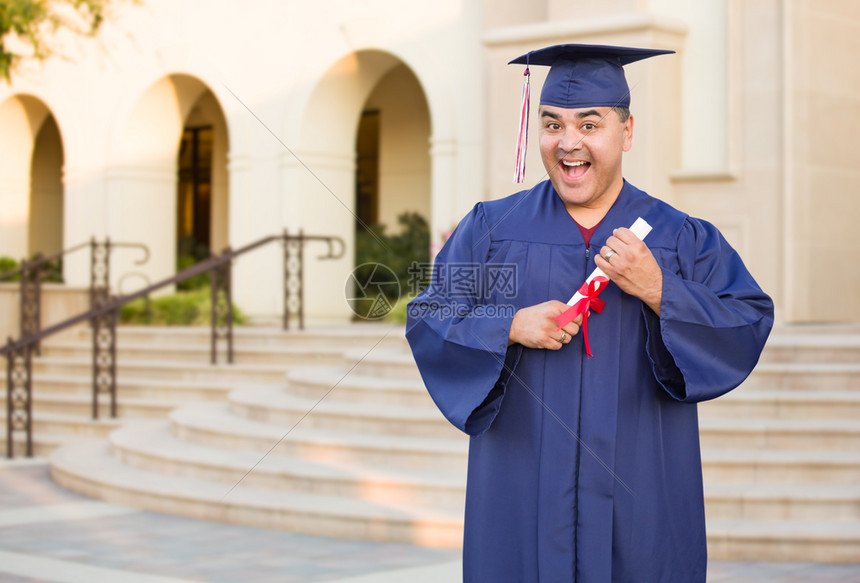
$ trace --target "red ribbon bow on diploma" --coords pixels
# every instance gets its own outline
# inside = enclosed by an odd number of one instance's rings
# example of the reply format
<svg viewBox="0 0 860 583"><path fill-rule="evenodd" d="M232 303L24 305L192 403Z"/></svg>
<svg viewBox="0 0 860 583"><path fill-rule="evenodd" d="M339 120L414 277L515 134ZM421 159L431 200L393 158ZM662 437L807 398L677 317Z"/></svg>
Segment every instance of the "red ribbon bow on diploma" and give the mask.
<svg viewBox="0 0 860 583"><path fill-rule="evenodd" d="M590 347L588 336L588 317L591 309L601 314L606 302L598 298L599 293L609 284L609 279L603 275L592 278L591 282L585 281L578 291L583 297L559 316L553 319L558 323L558 329L573 321L579 314L583 314L582 328L587 355L590 357L593 356Z"/></svg>

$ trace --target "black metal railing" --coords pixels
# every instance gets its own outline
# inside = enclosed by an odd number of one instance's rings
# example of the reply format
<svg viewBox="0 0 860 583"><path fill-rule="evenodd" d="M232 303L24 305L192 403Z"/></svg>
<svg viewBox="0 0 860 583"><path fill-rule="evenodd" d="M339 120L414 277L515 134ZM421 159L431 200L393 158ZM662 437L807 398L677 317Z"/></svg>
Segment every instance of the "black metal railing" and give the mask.
<svg viewBox="0 0 860 583"><path fill-rule="evenodd" d="M135 265L142 265L148 262L150 253L147 246L139 243L122 243L112 242L108 239L101 243L93 237L90 242L82 243L46 257L38 253L31 258L22 260L18 269L0 273L0 281L9 280L20 277L19 325L21 338L29 337L38 333L41 329L42 311L42 289L45 273L53 268L56 262L60 262L67 256L83 249L90 248L91 281L90 286L90 307L94 307L100 299L109 294L109 273L111 250L115 248L128 248L137 249L143 252L143 258L136 261ZM40 344L36 343L34 348L37 355L40 354Z"/></svg>
<svg viewBox="0 0 860 583"><path fill-rule="evenodd" d="M306 243L312 241L327 242L329 253L318 256L321 260L342 258L345 248L341 237L327 236L290 235L286 230L282 235L269 236L235 250L227 249L219 256L213 256L177 273L173 276L126 295L112 297L109 291L109 266L99 262L98 270L94 259L90 296L91 302L90 309L55 325L24 335L17 341L10 338L6 346L0 348L0 354L7 357L7 457L14 457L14 438L16 433L26 432L26 456L32 456L32 359L35 348L43 339L81 323L89 321L92 327L93 349L93 395L92 418L99 419L100 395L108 395L110 402L110 416L117 417L116 384L116 333L119 311L122 306L137 299L147 297L154 292L206 272L210 273L212 296L211 331L211 364L217 364L218 342L223 339L227 345L227 363L233 363L232 262L240 256L276 241L281 241L284 246L284 304L283 329L288 330L291 317L298 317L300 330L304 328L303 285L303 250ZM97 252L93 241L94 257L109 257L111 244L105 243L104 252Z"/></svg>

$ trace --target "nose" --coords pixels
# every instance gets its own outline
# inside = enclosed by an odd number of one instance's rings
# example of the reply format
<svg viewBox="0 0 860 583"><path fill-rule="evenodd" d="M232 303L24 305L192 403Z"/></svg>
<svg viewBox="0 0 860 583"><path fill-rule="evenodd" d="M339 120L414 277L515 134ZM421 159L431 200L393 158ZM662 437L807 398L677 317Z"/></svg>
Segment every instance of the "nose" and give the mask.
<svg viewBox="0 0 860 583"><path fill-rule="evenodd" d="M566 128L559 141L559 148L565 152L568 153L581 149L585 135L576 128L573 127Z"/></svg>

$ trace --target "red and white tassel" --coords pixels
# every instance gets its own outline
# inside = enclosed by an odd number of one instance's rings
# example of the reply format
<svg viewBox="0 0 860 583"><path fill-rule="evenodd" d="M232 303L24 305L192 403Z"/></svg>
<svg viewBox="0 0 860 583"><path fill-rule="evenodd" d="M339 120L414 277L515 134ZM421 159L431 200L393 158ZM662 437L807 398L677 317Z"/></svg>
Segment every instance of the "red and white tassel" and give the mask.
<svg viewBox="0 0 860 583"><path fill-rule="evenodd" d="M527 64L524 74L524 81L522 93L521 113L519 125L519 132L516 151L516 164L514 182L518 184L524 182L526 167L526 157L528 137L528 130L530 103L530 72Z"/></svg>

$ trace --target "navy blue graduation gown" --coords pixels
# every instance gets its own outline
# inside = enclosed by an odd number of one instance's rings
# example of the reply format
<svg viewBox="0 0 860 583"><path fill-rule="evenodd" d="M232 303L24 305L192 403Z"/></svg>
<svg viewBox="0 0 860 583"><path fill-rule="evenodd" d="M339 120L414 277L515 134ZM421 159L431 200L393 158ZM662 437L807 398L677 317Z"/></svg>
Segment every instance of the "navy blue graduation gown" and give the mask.
<svg viewBox="0 0 860 583"><path fill-rule="evenodd" d="M463 219L435 261L433 283L409 304L407 337L424 381L437 406L451 423L470 435L464 542L464 579L467 583L574 582L704 583L707 558L701 464L696 403L719 396L740 384L755 366L773 323L773 304L714 226L682 213L625 182L622 191L593 236L590 249L549 182L500 200L480 203ZM660 316L612 283L600 294L606 305L602 314L591 313L588 333L594 357L587 357L581 332L557 352L506 345L514 310L554 299L566 302L595 267L593 258L615 227L628 227L641 215L654 229L645 240L663 271L663 294Z"/></svg>

